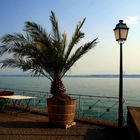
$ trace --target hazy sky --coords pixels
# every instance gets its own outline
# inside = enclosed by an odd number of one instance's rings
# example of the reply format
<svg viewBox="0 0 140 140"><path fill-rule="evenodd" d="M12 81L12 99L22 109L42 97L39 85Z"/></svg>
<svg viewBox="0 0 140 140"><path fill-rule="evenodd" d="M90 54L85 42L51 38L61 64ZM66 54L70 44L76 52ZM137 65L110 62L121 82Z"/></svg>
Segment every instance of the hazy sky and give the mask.
<svg viewBox="0 0 140 140"><path fill-rule="evenodd" d="M86 17L86 21L82 29L85 34L85 37L82 41L82 43L86 42L98 37L98 45L74 65L69 73L72 74L113 74L113 73L117 74L119 70L119 46L114 37L113 29L120 19L124 20L128 27L130 28L127 41L123 44L124 64L124 72L127 74L140 74L140 0L0 0L0 37L7 33L19 32L23 32L24 22L27 21L33 21L38 23L42 25L49 30L51 29L49 18L51 10L55 12L58 20L60 28L62 32L67 31L69 38L75 29L76 23ZM20 71L11 69L7 70L3 69L5 70L0 70L0 74L18 74L22 72Z"/></svg>

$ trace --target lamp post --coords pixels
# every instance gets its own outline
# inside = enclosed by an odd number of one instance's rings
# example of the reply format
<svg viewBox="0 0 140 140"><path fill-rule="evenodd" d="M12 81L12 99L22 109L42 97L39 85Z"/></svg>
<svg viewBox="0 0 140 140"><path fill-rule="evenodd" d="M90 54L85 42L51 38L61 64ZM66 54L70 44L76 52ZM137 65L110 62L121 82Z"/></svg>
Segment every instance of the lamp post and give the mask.
<svg viewBox="0 0 140 140"><path fill-rule="evenodd" d="M119 71L120 69L119 80L119 100L118 115L118 127L121 128L123 127L123 50L122 46L126 39L127 39L128 31L129 29L125 23L123 23L123 20L119 20L119 22L116 26L114 30L114 32L116 40L120 45L120 67Z"/></svg>

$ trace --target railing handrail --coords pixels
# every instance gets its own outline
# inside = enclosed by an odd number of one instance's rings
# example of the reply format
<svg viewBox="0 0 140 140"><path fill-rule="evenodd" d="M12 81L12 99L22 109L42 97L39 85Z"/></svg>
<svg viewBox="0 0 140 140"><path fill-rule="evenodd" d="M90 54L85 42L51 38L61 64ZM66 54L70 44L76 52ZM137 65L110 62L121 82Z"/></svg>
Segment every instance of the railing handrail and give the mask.
<svg viewBox="0 0 140 140"><path fill-rule="evenodd" d="M78 96L85 97L83 96L87 97L100 98L107 98L114 99L118 99L118 97L114 96L107 96L97 95L99 96L95 95L89 95L75 94L67 94L73 96ZM8 88L0 88L0 89L9 90L13 90L27 92L32 92L37 93L37 92L41 93L45 93L50 94L50 92L44 91L40 91L28 90L22 89Z"/></svg>
<svg viewBox="0 0 140 140"><path fill-rule="evenodd" d="M118 99L118 97L114 96L107 96L97 95L99 96L95 95L88 95L76 94L67 94L69 95L80 96L84 97L85 96L92 97L96 98L94 97L99 98L107 98Z"/></svg>
<svg viewBox="0 0 140 140"><path fill-rule="evenodd" d="M25 92L23 91L28 92L35 92L46 93L50 94L50 92L42 91L37 91L29 90L21 89L9 88L0 88L0 89L7 90L12 90L21 91Z"/></svg>

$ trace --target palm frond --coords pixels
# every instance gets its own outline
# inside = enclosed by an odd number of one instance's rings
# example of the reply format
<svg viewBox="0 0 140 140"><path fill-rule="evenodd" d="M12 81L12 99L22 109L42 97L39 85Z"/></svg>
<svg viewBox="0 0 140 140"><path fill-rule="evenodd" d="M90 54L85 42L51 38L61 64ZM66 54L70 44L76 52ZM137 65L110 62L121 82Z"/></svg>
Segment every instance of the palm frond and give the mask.
<svg viewBox="0 0 140 140"><path fill-rule="evenodd" d="M52 27L52 35L54 40L59 42L61 39L61 34L59 30L58 22L56 18L55 14L52 10L51 12L50 21L51 21Z"/></svg>
<svg viewBox="0 0 140 140"><path fill-rule="evenodd" d="M6 34L6 35L2 37L0 41L3 43L9 44L14 42L18 42L16 41L20 42L18 41L23 42L25 41L25 38L23 34L17 33L13 33L15 34Z"/></svg>
<svg viewBox="0 0 140 140"><path fill-rule="evenodd" d="M68 47L65 57L65 60L66 62L70 54L72 49L73 49L74 45L75 45L84 37L84 33L80 31L80 30L84 23L86 19L85 17L82 22L80 21L77 25L75 31L69 44Z"/></svg>
<svg viewBox="0 0 140 140"><path fill-rule="evenodd" d="M61 41L62 45L61 43L62 47L62 52L61 52L63 57L64 57L64 53L66 48L67 42L67 34L64 32L62 35L62 43Z"/></svg>
<svg viewBox="0 0 140 140"><path fill-rule="evenodd" d="M52 39L50 35L46 30L47 29L44 29L41 25L34 23L36 22L31 22L27 21L26 23L25 21L25 29L24 29L26 32L28 36L34 38L32 40L35 42L40 42L45 45L44 46L44 47L48 47L52 46Z"/></svg>
<svg viewBox="0 0 140 140"><path fill-rule="evenodd" d="M14 68L18 68L24 71L31 71L31 74L32 72L34 76L38 75L42 75L41 74L45 76L52 81L52 79L49 75L45 73L44 68L43 70L41 66L36 63L33 62L33 60L26 60L20 59L8 58L2 61L0 61L0 63L2 63L1 69L2 68L9 67Z"/></svg>
<svg viewBox="0 0 140 140"><path fill-rule="evenodd" d="M18 60L10 58L7 58L7 59L0 61L1 64L2 62L2 64L1 68L8 67L17 68L21 68L22 64L23 66L23 61L22 60Z"/></svg>
<svg viewBox="0 0 140 140"><path fill-rule="evenodd" d="M25 46L25 45L30 43L30 39L29 41L23 34L15 33L14 34L10 34L12 35L8 34L6 35L1 38L2 45L0 47L0 53L1 55L5 53L5 52L10 53L12 52L13 53L15 49L22 47L20 46Z"/></svg>
<svg viewBox="0 0 140 140"><path fill-rule="evenodd" d="M31 35L29 36L31 36L35 39L41 38L42 39L46 39L46 37L50 35L47 34L47 32L41 25L37 24L34 22L26 21L25 24L24 32L25 31Z"/></svg>
<svg viewBox="0 0 140 140"><path fill-rule="evenodd" d="M67 70L68 70L72 67L70 66L73 66L75 62L79 59L86 53L94 47L96 46L97 42L97 38L95 39L91 42L84 44L84 46L79 47L75 52L72 56L71 54L71 56L67 61L65 66L61 74L61 77L63 77Z"/></svg>

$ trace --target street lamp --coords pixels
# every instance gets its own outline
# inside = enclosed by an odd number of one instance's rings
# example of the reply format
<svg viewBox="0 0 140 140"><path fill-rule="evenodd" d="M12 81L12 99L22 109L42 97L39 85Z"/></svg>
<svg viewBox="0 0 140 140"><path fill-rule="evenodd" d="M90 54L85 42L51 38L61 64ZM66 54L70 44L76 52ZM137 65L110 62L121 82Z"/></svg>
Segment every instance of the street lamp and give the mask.
<svg viewBox="0 0 140 140"><path fill-rule="evenodd" d="M118 115L118 127L121 128L123 127L123 52L122 45L125 41L127 39L128 31L129 29L125 23L123 23L123 20L119 20L119 22L116 26L114 30L114 32L116 40L120 45L120 68L119 83L119 100Z"/></svg>

